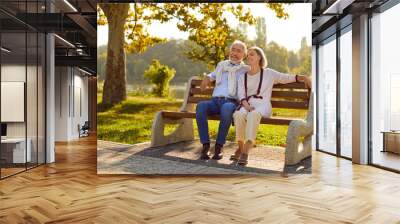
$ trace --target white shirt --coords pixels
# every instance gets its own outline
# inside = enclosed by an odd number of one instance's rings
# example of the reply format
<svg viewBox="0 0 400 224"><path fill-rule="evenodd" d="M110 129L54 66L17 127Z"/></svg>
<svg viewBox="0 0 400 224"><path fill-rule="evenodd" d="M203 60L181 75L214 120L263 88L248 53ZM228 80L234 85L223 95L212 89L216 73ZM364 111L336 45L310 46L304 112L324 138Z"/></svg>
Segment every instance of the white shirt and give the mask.
<svg viewBox="0 0 400 224"><path fill-rule="evenodd" d="M229 93L229 88L228 75L229 75L227 71L223 71L222 73L221 82L220 84L215 86L213 92L212 96L215 97L224 97L237 98L237 95L233 96L230 96ZM235 81L237 82L239 77L243 75L247 70L247 67L241 67L240 69L236 71L236 79ZM221 63L218 63L217 68L211 73L207 76L211 78L211 80L216 80L216 71L219 69L218 66L221 66ZM230 66L238 66L240 65L232 64Z"/></svg>
<svg viewBox="0 0 400 224"><path fill-rule="evenodd" d="M272 112L271 99L272 90L274 85L279 83L284 84L294 82L296 81L295 75L286 74L278 72L272 69L266 68L263 71L263 78L259 96L264 97L261 99L257 98L253 98L253 97L249 99L248 103L256 109L254 110L258 112L264 117L270 117ZM260 73L253 75L247 75L247 96L253 95L257 93L260 77ZM245 93L244 76L245 75L241 75L238 81L238 96L239 100L240 100L246 97ZM240 112L247 113L247 111L244 107L240 107Z"/></svg>

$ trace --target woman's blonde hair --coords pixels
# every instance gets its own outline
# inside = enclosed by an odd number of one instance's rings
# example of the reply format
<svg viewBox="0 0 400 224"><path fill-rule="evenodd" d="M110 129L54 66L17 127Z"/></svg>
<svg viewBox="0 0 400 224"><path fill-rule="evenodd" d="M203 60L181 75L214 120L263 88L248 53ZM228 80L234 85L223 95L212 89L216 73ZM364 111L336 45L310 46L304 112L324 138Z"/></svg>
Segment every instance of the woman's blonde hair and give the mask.
<svg viewBox="0 0 400 224"><path fill-rule="evenodd" d="M268 64L268 62L264 52L260 47L254 46L250 48L249 47L248 51L253 50L257 53L260 58L260 60L259 64L261 68L266 68Z"/></svg>

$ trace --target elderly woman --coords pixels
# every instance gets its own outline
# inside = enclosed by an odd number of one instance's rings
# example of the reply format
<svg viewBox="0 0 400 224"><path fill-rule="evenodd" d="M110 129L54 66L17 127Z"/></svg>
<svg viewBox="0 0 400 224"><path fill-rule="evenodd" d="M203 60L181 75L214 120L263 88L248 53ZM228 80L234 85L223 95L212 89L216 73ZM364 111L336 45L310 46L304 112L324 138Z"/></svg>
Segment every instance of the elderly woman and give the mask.
<svg viewBox="0 0 400 224"><path fill-rule="evenodd" d="M240 101L240 104L233 116L236 129L236 137L239 147L231 157L231 160L237 161L238 165L247 165L249 150L253 147L255 140L259 124L262 117L270 117L272 112L271 100L271 96L273 85L279 83L303 82L308 86L312 85L309 78L305 76L284 74L271 69L267 68L267 60L262 49L258 47L253 47L248 49L247 62L250 67L249 71L240 77L238 81L238 97Z"/></svg>

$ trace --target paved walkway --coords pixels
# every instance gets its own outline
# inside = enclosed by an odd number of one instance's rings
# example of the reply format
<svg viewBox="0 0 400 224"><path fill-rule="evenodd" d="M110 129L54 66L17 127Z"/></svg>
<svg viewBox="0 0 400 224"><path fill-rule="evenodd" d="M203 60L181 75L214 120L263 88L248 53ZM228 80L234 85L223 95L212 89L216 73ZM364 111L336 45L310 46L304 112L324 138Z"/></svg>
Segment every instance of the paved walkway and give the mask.
<svg viewBox="0 0 400 224"><path fill-rule="evenodd" d="M187 175L207 175L211 174L215 175L224 174L274 174L282 172L284 164L284 148L278 147L258 146L251 151L248 165L246 167L238 166L229 160L229 156L236 150L237 144L228 142L224 147L224 158L218 161L213 160L203 161L198 159L202 147L198 140L172 144L167 146L151 148L149 142L132 145L124 144L98 140L98 163L97 168L99 174L164 174ZM292 173L301 173L306 174L311 172L311 158L302 161L298 166L287 167L287 172Z"/></svg>

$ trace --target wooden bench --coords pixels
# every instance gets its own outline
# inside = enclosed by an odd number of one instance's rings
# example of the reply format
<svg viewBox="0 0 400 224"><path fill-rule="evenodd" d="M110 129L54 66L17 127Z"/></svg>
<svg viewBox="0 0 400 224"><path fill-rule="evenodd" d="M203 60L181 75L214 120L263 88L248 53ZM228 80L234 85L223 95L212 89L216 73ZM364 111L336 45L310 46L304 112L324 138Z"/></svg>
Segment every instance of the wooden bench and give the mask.
<svg viewBox="0 0 400 224"><path fill-rule="evenodd" d="M155 147L183 141L194 140L193 119L196 119L195 108L196 104L202 101L211 99L213 88L208 88L203 93L200 89L201 80L197 77L192 77L188 83L184 97L184 101L179 111L160 111L157 113L153 122L151 146ZM295 139L304 139L300 142L297 145L302 144L302 149L306 140L309 145L310 149L308 154L311 155L311 139L312 131L313 103L310 90L305 87L304 83L291 83L287 84L278 84L274 85L271 100L272 108L304 109L308 109L307 120L279 117L262 118L261 124L286 125L289 125L289 130L292 123L294 124L292 129L299 129L299 124L301 129L311 129L311 136L308 131L302 131L308 135L297 137L296 133L292 134ZM165 137L164 132L165 124L179 124L175 130L170 134ZM218 120L220 119L219 115L213 115L208 117L208 120ZM296 144L291 144L287 142L287 145L296 145ZM288 161L290 163L295 164L294 162Z"/></svg>

